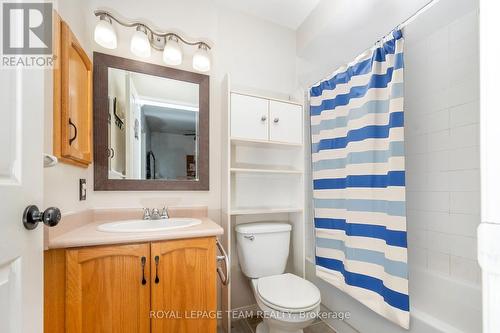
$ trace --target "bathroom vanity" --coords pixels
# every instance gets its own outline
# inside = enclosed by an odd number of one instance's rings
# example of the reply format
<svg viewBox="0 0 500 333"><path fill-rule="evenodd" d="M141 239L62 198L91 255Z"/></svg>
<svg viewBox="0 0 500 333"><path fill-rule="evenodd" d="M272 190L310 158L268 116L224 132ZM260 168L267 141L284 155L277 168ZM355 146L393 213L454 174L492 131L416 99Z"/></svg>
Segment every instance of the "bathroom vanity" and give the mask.
<svg viewBox="0 0 500 333"><path fill-rule="evenodd" d="M198 217L200 224L172 230L133 233L100 231L98 227L109 221L109 212L93 212L94 221L78 225L80 217L70 217L66 221L77 228L62 231L48 239L49 249L45 251L45 332L200 332L217 332L216 238L223 230L216 224L205 217Z"/></svg>

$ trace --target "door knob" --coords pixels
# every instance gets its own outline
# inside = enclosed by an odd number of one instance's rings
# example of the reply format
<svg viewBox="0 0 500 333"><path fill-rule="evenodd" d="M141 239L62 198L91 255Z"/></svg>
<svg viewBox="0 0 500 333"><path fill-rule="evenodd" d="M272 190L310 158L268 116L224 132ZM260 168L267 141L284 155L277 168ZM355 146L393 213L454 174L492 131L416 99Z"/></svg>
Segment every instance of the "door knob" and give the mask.
<svg viewBox="0 0 500 333"><path fill-rule="evenodd" d="M46 225L50 227L56 226L59 222L61 218L61 213L59 209L55 207L48 208L44 211L40 212L37 206L33 205L29 205L25 210L23 214L23 224L26 229L31 230L35 229L38 225L39 222L43 222Z"/></svg>

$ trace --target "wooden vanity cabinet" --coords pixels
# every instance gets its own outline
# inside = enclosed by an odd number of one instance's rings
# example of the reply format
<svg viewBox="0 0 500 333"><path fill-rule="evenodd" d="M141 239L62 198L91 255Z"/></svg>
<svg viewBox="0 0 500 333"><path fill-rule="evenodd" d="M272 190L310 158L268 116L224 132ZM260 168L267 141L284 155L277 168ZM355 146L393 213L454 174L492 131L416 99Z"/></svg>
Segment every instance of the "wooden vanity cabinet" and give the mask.
<svg viewBox="0 0 500 333"><path fill-rule="evenodd" d="M66 251L66 315L66 333L102 332L125 333L145 333L150 331L149 309L150 301L150 279L149 268L150 244L134 244L126 245L70 249Z"/></svg>
<svg viewBox="0 0 500 333"><path fill-rule="evenodd" d="M217 324L216 271L215 237L208 237L135 244L86 247L81 248L49 250L45 252L45 295L44 316L46 333L92 333L97 332L108 333L141 333L145 332L166 333L215 333Z"/></svg>
<svg viewBox="0 0 500 333"><path fill-rule="evenodd" d="M151 243L151 270L152 274L151 295L151 307L153 312L166 310L175 315L168 319L152 319L152 332L200 333L216 332L217 328L216 313L217 306L216 289L216 267L215 238L197 238L196 239L178 240L155 243Z"/></svg>
<svg viewBox="0 0 500 333"><path fill-rule="evenodd" d="M62 162L86 168L92 161L92 95L92 63L67 23L62 20L56 12L54 12L54 53L55 59L53 73L53 154Z"/></svg>

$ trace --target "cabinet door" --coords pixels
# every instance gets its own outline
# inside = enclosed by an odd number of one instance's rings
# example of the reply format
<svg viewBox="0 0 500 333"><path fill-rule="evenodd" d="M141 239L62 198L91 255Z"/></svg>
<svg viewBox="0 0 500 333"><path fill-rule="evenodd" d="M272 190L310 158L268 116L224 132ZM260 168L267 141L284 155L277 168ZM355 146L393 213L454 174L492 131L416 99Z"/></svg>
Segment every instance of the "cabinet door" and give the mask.
<svg viewBox="0 0 500 333"><path fill-rule="evenodd" d="M232 93L231 96L231 138L258 140L268 140L268 120L269 116L268 109L268 100L260 98L244 95Z"/></svg>
<svg viewBox="0 0 500 333"><path fill-rule="evenodd" d="M150 302L150 244L134 244L130 245L78 248L66 251L66 333L91 333L95 332L108 333L142 333L150 332L150 320L149 316Z"/></svg>
<svg viewBox="0 0 500 333"><path fill-rule="evenodd" d="M269 120L270 124L270 140L273 141L302 144L303 131L302 112L302 107L299 105L275 101L270 101L270 116Z"/></svg>
<svg viewBox="0 0 500 333"><path fill-rule="evenodd" d="M151 270L153 282L151 289L151 295L152 313L162 313L164 317L160 318L161 314L152 317L152 333L215 333L217 329L216 313L217 309L216 282L216 266L215 237L182 240L175 240L156 243L151 243Z"/></svg>
<svg viewBox="0 0 500 333"><path fill-rule="evenodd" d="M92 156L92 64L90 60L67 24L62 21L61 26L61 138L61 152L62 156L87 165L91 163Z"/></svg>

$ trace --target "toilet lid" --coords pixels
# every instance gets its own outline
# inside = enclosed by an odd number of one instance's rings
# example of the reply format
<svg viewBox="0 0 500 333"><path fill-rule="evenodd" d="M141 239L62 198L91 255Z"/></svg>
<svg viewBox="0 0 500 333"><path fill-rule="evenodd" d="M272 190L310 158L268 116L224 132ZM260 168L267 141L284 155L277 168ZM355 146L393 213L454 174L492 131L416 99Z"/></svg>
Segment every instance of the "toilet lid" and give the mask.
<svg viewBox="0 0 500 333"><path fill-rule="evenodd" d="M271 307L275 307L292 311L305 310L309 310L320 304L320 293L318 289L315 285L308 281L290 273L277 275L260 278L258 281L257 288L259 295L264 302Z"/></svg>

